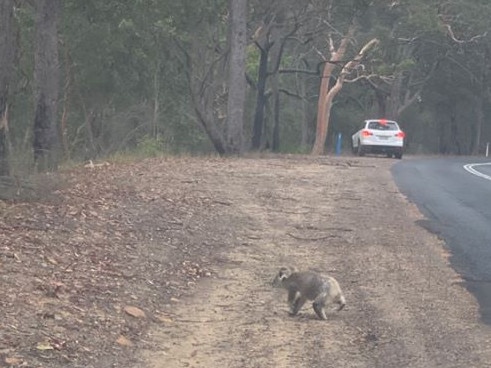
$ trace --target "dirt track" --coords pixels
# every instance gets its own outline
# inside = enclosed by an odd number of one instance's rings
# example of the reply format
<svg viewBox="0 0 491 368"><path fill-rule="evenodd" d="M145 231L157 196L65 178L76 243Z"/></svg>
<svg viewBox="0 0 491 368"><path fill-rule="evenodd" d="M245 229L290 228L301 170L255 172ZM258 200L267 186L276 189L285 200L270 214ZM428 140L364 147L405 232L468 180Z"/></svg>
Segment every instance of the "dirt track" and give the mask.
<svg viewBox="0 0 491 368"><path fill-rule="evenodd" d="M0 327L0 366L47 367L132 367L155 368L182 367L418 367L491 367L491 330L479 323L478 306L449 265L443 242L416 224L423 219L415 207L398 192L391 178L390 166L397 161L378 157L350 158L283 156L279 157L232 159L204 158L153 159L137 163L104 165L67 171L59 177L65 184L43 202L0 204L0 309L5 321ZM348 303L343 312L330 312L328 321L319 321L307 304L295 318L287 315L286 293L268 285L278 267L285 264L324 272L338 278Z"/></svg>
<svg viewBox="0 0 491 368"><path fill-rule="evenodd" d="M385 367L491 367L490 332L487 327L479 325L475 300L463 289L458 276L447 264L444 244L415 223L422 219L418 211L399 194L392 181L389 169L394 161L381 158L351 159L317 159L282 158L274 159L229 161L201 166L193 189L209 194L228 204L222 208L218 221L230 232L221 264L213 264L213 277L198 286L191 296L168 306L169 321L151 332L160 349L147 354L150 367ZM276 269L283 264L293 264L299 268L328 272L340 281L349 303L341 313L332 312L328 321L319 321L307 304L298 317L288 317L285 292L271 289L269 283Z"/></svg>

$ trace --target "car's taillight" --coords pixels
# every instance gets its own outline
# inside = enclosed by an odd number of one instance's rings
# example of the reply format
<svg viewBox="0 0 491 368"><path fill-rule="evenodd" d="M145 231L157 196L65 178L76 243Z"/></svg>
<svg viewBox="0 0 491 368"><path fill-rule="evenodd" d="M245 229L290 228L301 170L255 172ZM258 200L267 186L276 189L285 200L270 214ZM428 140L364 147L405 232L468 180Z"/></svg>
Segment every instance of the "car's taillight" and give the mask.
<svg viewBox="0 0 491 368"><path fill-rule="evenodd" d="M398 132L395 136L399 138L403 138L401 139L405 138L405 133L403 131L399 131L401 132Z"/></svg>
<svg viewBox="0 0 491 368"><path fill-rule="evenodd" d="M362 136L365 137L371 136L374 134L372 133L371 132L367 130L363 130L361 133Z"/></svg>

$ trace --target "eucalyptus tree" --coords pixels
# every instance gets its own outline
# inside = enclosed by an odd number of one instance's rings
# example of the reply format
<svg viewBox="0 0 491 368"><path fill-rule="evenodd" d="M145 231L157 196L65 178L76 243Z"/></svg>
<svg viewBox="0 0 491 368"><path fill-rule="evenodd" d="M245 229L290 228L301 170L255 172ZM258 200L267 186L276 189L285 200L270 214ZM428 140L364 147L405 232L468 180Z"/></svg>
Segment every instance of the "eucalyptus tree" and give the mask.
<svg viewBox="0 0 491 368"><path fill-rule="evenodd" d="M462 95L460 100L480 111L486 100L479 101L479 96L486 96L486 53L481 50L487 39L486 27L490 4L479 1L467 2L457 0L451 1L434 1L401 0L392 2L356 2L351 9L359 11L351 14L337 2L331 0L322 20L338 31L330 41L329 54L322 56L326 62L322 79L325 85L320 87L320 96L327 91L326 97L338 93L336 86L342 86L343 73L347 73L344 82L362 81L358 88L372 88L379 115L398 119L411 108L414 122L409 125L408 130L424 129L414 107L416 102L421 112L437 114L437 110L429 97L429 91L440 91L444 104L451 100L450 95ZM445 109L448 123L441 126L450 133L445 134L445 147L453 147L460 153L475 151L478 145L483 114L468 118L474 123L461 124L460 119L448 114L454 109ZM322 152L326 134L329 118L323 118L322 114L330 111L328 107L333 100L325 99L327 105L323 106L321 97L318 112L317 139L312 152L317 154ZM368 45L372 39L379 39L378 47L370 52L370 58L351 64L354 68L346 68L357 59L353 55L355 41L359 50L363 50L362 44ZM449 97L445 97L445 90L438 85L445 77L441 74L443 70L459 71L468 77L464 81L461 76L440 85L453 86ZM470 93L477 95L473 100L465 90L467 84ZM467 138L470 134L474 135L472 142ZM351 41L343 44L343 39ZM459 109L459 117L464 109ZM344 9L344 16L339 16Z"/></svg>
<svg viewBox="0 0 491 368"><path fill-rule="evenodd" d="M57 114L60 74L58 52L58 25L61 8L61 0L37 0L35 4L36 14L35 61L34 70L35 94L35 108L33 138L34 159L39 170L57 169L59 157L59 138L57 128Z"/></svg>
<svg viewBox="0 0 491 368"><path fill-rule="evenodd" d="M259 51L257 86L257 97L252 142L253 148L258 148L262 145L261 139L264 129L264 108L267 95L279 96L280 91L288 98L295 98L303 101L302 115L297 112L294 121L301 121L301 139L296 145L308 143L312 107L309 103L313 84L319 91L318 102L318 129L316 148L322 151L326 138L329 118L326 114L331 110L326 106L332 104L332 100L346 77L348 69L354 68L354 64L358 64L363 56L359 56L340 74L342 67L341 63L350 61L342 58L353 40L352 36L356 28L353 22L369 4L362 1L345 2L322 0L304 3L292 2L262 2L254 7L254 15L262 20L255 29L253 40ZM283 104L280 109L279 98L273 99L273 149L277 148L279 133L279 112L286 113L290 104ZM339 79L339 85L327 96L331 83ZM266 81L271 78L270 90L266 90ZM369 48L378 42L367 40ZM281 78L281 86L279 76L294 76L294 78ZM313 76L317 76L316 82L312 83ZM354 57L351 49L347 55ZM366 49L361 48L364 54ZM340 49L336 50L337 45Z"/></svg>
<svg viewBox="0 0 491 368"><path fill-rule="evenodd" d="M253 26L253 33L252 40L258 51L258 61L252 65L257 65L257 78L249 76L256 93L256 102L254 115L251 145L253 149L259 149L271 142L272 150L277 151L279 147L280 113L280 73L286 71L281 68L283 57L287 48L287 43L299 42L295 37L297 33L308 20L308 4L296 1L274 0L269 2L259 1L253 3L251 22ZM266 134L265 123L265 109L268 96L273 99L273 122L272 137L264 139ZM269 80L271 89L267 90ZM287 57L294 57L290 52ZM286 89L282 89L285 93L289 94Z"/></svg>
<svg viewBox="0 0 491 368"><path fill-rule="evenodd" d="M188 15L185 5L169 1L84 1L66 0L65 5L63 49L63 67L65 74L63 109L68 117L67 127L71 150L88 158L134 147L146 141L163 149L172 145L186 144L193 146L194 125L186 123L189 106L183 69L177 61L177 52L173 39L179 30L180 22L185 22Z"/></svg>
<svg viewBox="0 0 491 368"><path fill-rule="evenodd" d="M65 65L68 91L66 101L71 101L69 115L79 122L78 126L70 127L72 139L89 157L114 151L136 143L143 137L150 135L158 140L163 139L174 145L181 143L192 149L194 143L204 135L197 129L197 121L218 153L226 153L232 145L228 144L227 129L228 70L230 51L228 40L229 12L227 0L208 0L197 7L195 1L112 1L102 2L88 0L83 2L68 0L65 27L65 43L67 50ZM242 93L246 90L234 82L234 86ZM246 33L241 30L241 36L245 39ZM229 122L237 122L232 116ZM175 137L180 134L180 143Z"/></svg>
<svg viewBox="0 0 491 368"><path fill-rule="evenodd" d="M229 0L229 43L230 51L229 72L228 87L226 128L227 132L227 149L228 153L241 153L243 149L243 135L244 113L246 94L246 81L245 77L246 65L247 25L247 0Z"/></svg>
<svg viewBox="0 0 491 368"><path fill-rule="evenodd" d="M345 82L352 75L360 70L361 62L366 56L380 41L376 38L364 39L360 37L359 22L372 4L371 2L359 1L348 2L344 1L329 0L313 2L319 11L318 21L327 26L324 47L318 49L323 63L319 93L315 142L311 152L315 155L323 154L327 136L331 110L334 97L339 93ZM348 47L356 39L362 46L358 46L358 52L353 56L353 49L349 52Z"/></svg>
<svg viewBox="0 0 491 368"><path fill-rule="evenodd" d="M439 64L448 51L442 43L443 37L438 16L438 8L434 2L420 1L394 1L390 6L381 5L370 7L371 16L367 17L365 26L372 26L371 32L382 41L370 66L369 76L365 80L374 91L378 107L377 116L398 120L401 114L414 103L421 100L421 94L427 83L434 74Z"/></svg>
<svg viewBox="0 0 491 368"><path fill-rule="evenodd" d="M5 0L0 2L0 176L6 176L10 174L9 159L8 121L9 91L9 86L11 82L11 76L13 72L13 58L14 54L13 49L14 45L13 40L13 20L14 0Z"/></svg>
<svg viewBox="0 0 491 368"><path fill-rule="evenodd" d="M452 145L461 153L477 153L481 144L481 136L483 129L486 106L491 106L491 81L489 71L491 39L489 33L489 20L491 16L491 4L480 0L464 1L453 0L442 3L439 10L439 15L443 26L446 31L452 51L451 56L448 60L466 80L463 85L468 85L471 93L470 101L466 105L471 108L465 125L469 125L463 132L453 128L451 138L454 142L460 140L458 145ZM488 132L488 140L491 136ZM462 124L458 123L457 128Z"/></svg>
<svg viewBox="0 0 491 368"><path fill-rule="evenodd" d="M180 53L180 60L189 89L190 106L194 111L197 122L202 128L211 142L216 152L223 154L227 153L226 131L227 117L227 97L228 93L227 82L228 50L227 36L229 16L227 0L208 0L201 2L200 7L196 7L195 1L185 0L176 5L185 16L174 19L176 29L174 41ZM188 118L193 118L192 114L188 114Z"/></svg>
<svg viewBox="0 0 491 368"><path fill-rule="evenodd" d="M435 1L433 13L437 20L436 32L425 37L426 43L432 45L428 47L430 55L440 49L440 57L438 61L438 66L433 72L430 82L426 84L421 96L421 104L425 111L431 115L432 119L427 123L426 128L433 127L438 132L433 142L428 143L434 152L444 153L461 154L477 153L481 146L482 132L488 130L488 140L491 136L490 129L486 127L485 115L490 106L489 49L491 40L488 34L488 26L491 13L491 4L477 0L471 1L452 0L454 1ZM415 124L416 135L419 124ZM423 59L428 63L428 58Z"/></svg>

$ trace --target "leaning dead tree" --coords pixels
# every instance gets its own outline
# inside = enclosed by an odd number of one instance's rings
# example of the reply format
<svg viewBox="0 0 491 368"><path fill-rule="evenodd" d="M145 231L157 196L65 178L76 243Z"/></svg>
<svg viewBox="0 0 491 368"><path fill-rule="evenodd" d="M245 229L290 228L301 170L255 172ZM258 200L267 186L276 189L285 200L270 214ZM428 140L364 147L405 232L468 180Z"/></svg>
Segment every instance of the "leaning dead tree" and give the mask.
<svg viewBox="0 0 491 368"><path fill-rule="evenodd" d="M316 134L313 148L311 152L312 155L319 155L323 154L328 131L329 122L333 99L339 92L342 88L346 79L360 64L360 63L369 50L376 46L380 41L375 38L367 42L353 59L345 63L337 77L336 81L333 85L330 82L337 65L341 64L347 50L348 45L352 38L355 32L355 27L353 24L341 40L338 47L336 49L332 36L329 36L329 58L324 58L324 64L318 102Z"/></svg>

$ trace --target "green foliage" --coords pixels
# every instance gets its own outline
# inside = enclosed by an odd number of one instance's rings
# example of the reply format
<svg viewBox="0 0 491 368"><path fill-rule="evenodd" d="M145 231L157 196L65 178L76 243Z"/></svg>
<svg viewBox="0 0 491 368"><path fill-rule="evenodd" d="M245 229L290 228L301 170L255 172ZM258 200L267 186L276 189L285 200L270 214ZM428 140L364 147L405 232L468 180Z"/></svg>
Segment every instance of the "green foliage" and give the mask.
<svg viewBox="0 0 491 368"><path fill-rule="evenodd" d="M259 66L260 52L256 46L252 44L248 46L247 50L246 71L249 77L253 78L257 84L257 78Z"/></svg>
<svg viewBox="0 0 491 368"><path fill-rule="evenodd" d="M138 141L135 149L136 153L145 157L154 157L162 154L165 150L165 144L164 140L160 137L153 137L146 135L141 138Z"/></svg>
<svg viewBox="0 0 491 368"><path fill-rule="evenodd" d="M207 112L216 119L218 129L225 129L219 123L225 119L226 86L228 13L226 0L183 0L179 1L161 0L63 0L64 9L60 32L60 66L63 76L59 104L60 112L66 107L68 141L71 158L85 160L124 151L153 156L164 153L211 152L212 146L197 117L190 93L189 81L212 93L199 96L210 106ZM270 1L250 0L250 36L283 7L288 8L284 20L276 26L279 32L297 29L285 42L280 68L309 71L280 74L280 148L287 152L304 152L306 148L301 146L302 126L307 119L311 136L320 81L317 72L328 52L328 33L332 34L335 45L351 23L357 24L358 28L347 53L352 56L365 41L377 36L381 45L362 62L364 71L385 78L372 80L380 85L380 93L402 105L403 97L419 91L420 97L400 116L402 125L407 118L412 145L420 152L438 152L440 143L417 132L418 128L444 132L440 141L455 141L450 128L456 118L468 125L457 130L463 147L470 147L476 139L473 135L479 98L489 96L491 85L490 71L491 37L486 34L491 16L491 2L484 0L424 0L372 1L358 0ZM24 157L15 155L14 171L29 163L33 115L33 52L34 12L30 2L18 2L15 12L17 38L16 68L9 101L10 137L14 152L25 152ZM377 115L379 107L375 88L366 81L345 85L335 100L330 135L341 131L346 139L361 119ZM247 75L256 79L260 52L251 40L247 50ZM273 115L272 102L267 100L264 137L271 142ZM245 136L251 136L255 91L250 88ZM485 119L482 140L491 140L491 124ZM487 99L481 109L488 114L491 109ZM449 37L448 26L453 30L457 42ZM271 95L271 81L267 82L267 97ZM390 89L397 80L399 89ZM272 70L271 59L268 70Z"/></svg>
<svg viewBox="0 0 491 368"><path fill-rule="evenodd" d="M406 59L404 59L399 62L395 69L396 69L396 72L402 72L410 70L416 66L416 64L414 60L410 58Z"/></svg>

